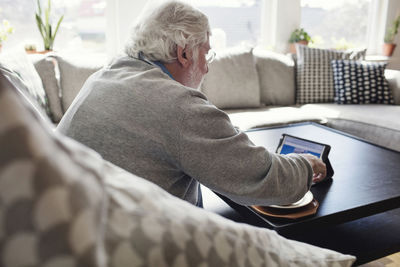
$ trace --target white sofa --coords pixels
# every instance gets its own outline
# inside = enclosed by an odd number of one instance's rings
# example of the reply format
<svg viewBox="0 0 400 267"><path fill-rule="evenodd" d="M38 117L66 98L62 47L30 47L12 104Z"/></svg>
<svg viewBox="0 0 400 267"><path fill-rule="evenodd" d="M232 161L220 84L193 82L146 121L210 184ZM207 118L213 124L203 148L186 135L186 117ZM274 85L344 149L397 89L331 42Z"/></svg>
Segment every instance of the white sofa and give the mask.
<svg viewBox="0 0 400 267"><path fill-rule="evenodd" d="M91 267L116 266L274 266L351 266L355 260L353 256L341 254L336 252L283 238L273 231L231 221L174 197L156 185L121 169L103 159L94 151L54 131L35 102L44 96L39 91L32 91L39 78L33 73L17 73L9 70L1 58L0 63L0 266L8 267L25 266L86 266ZM55 62L40 59L36 66L45 80L50 78L45 75L46 64ZM71 84L79 80L83 71L76 71L72 77L62 73L64 79L70 78ZM18 64L32 71L34 66L28 67L20 57ZM61 72L70 66L59 60ZM54 68L49 68L47 73L54 74ZM52 93L58 97L58 90ZM49 102L53 108L56 102Z"/></svg>
<svg viewBox="0 0 400 267"><path fill-rule="evenodd" d="M228 113L233 123L243 130L253 128L309 121L317 122L353 135L379 145L400 151L400 71L392 70L386 70L385 74L394 97L394 105L376 104L352 104L348 105L331 103L296 104L296 72L295 62L291 56L258 49L251 50L232 50L227 53L219 53L219 57L211 65L201 89L208 97L211 102ZM51 107L56 123L69 106L88 76L100 68L106 63L105 59L81 56L67 57L61 55L53 54L46 57L34 57L35 66L43 82L43 86L49 98ZM56 72L53 64L56 63Z"/></svg>

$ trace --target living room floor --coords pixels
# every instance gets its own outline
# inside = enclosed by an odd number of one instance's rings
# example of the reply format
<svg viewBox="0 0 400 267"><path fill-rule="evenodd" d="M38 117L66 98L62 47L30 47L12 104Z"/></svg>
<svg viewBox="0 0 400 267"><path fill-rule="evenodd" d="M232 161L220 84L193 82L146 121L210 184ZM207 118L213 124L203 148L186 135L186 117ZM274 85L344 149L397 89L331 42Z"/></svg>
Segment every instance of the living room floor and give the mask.
<svg viewBox="0 0 400 267"><path fill-rule="evenodd" d="M393 254L377 260L370 262L366 264L360 265L360 267L399 267L400 265L400 252Z"/></svg>

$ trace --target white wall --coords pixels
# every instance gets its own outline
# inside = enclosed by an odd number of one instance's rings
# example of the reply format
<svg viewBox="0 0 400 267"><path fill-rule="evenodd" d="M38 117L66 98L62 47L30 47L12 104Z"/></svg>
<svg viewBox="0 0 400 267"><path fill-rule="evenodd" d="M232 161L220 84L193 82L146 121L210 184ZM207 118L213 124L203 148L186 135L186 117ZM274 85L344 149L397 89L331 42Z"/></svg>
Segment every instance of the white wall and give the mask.
<svg viewBox="0 0 400 267"><path fill-rule="evenodd" d="M300 5L300 0L264 0L262 7L261 38L261 46L264 47L271 48L278 52L287 52L289 46L288 41L293 30L299 27L300 23L300 16L301 12Z"/></svg>

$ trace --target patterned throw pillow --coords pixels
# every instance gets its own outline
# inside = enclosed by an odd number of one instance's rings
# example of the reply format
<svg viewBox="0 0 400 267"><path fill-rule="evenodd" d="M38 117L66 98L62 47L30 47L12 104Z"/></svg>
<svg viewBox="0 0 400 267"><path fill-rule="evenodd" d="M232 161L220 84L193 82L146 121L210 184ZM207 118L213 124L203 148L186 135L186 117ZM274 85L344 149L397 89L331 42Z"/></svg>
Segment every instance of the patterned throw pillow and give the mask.
<svg viewBox="0 0 400 267"><path fill-rule="evenodd" d="M313 103L326 103L334 101L334 92L333 73L331 63L332 60L347 59L351 59L356 60L365 58L366 50L358 51L351 51L347 52L323 49L312 48L302 45L296 45L297 55L297 63L296 78L297 84L296 103L300 104Z"/></svg>
<svg viewBox="0 0 400 267"><path fill-rule="evenodd" d="M388 83L384 75L387 63L373 63L345 60L334 60L331 62L334 75L335 102L341 104L368 104L372 103L389 104L393 104L393 97L388 85Z"/></svg>
<svg viewBox="0 0 400 267"><path fill-rule="evenodd" d="M17 97L16 90L8 90L11 86L0 74L0 265L5 267L22 266L70 267L79 266L216 266L351 266L355 257L283 238L273 231L231 221L192 205L173 196L154 184L102 160L96 153L69 139L55 134L39 122L33 111Z"/></svg>
<svg viewBox="0 0 400 267"><path fill-rule="evenodd" d="M19 93L4 76L0 74L0 266L8 267L19 266L105 266L104 251L101 238L103 231L102 224L104 201L104 187L100 178L101 169L97 170L87 162L95 163L92 153L75 142L55 135L40 118L25 99L25 95Z"/></svg>
<svg viewBox="0 0 400 267"><path fill-rule="evenodd" d="M173 196L157 186L110 164L110 168L104 170L106 187L109 200L106 239L106 246L110 267L125 266L211 266L219 267L224 266L246 266L250 267L267 266L351 266L355 259L354 257L281 237L275 231L237 223L192 205Z"/></svg>

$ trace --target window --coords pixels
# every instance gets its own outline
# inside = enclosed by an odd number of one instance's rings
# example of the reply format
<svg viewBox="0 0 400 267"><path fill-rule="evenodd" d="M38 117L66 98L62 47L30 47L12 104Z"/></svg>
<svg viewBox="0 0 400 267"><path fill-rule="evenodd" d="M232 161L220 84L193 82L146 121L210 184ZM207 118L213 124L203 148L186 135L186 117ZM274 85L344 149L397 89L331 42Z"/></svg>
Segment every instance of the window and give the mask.
<svg viewBox="0 0 400 267"><path fill-rule="evenodd" d="M254 46L258 43L260 34L261 14L260 8L262 0L186 0L195 6L208 16L210 24L212 29L211 44L215 49L221 49L227 47L239 45L244 43L249 44Z"/></svg>
<svg viewBox="0 0 400 267"><path fill-rule="evenodd" d="M306 29L316 42L310 45L324 48L335 48L368 47L369 53L377 53L380 49L385 29L387 13L395 13L399 5L397 1L389 1L390 7L386 8L388 2L377 0L298 0L294 1L268 0L186 0L204 12L209 18L213 33L211 40L213 47L217 49L245 43L255 46L259 44L265 47L271 47L279 52L286 52L289 36L293 29L300 26ZM55 19L64 13L65 17L58 32L54 48L57 52L67 50L106 53L106 32L108 37L107 46L109 55L117 54L121 49L129 32L129 26L132 21L139 13L148 0L52 0ZM35 43L39 51L43 49L42 41L35 20L36 0L0 0L1 11L0 20L5 19L9 20L15 31L3 45L4 50L22 44ZM47 0L41 0L43 6L47 5ZM369 30L369 40L367 40L367 30ZM108 7L107 18L105 13ZM263 21L261 16L265 17Z"/></svg>
<svg viewBox="0 0 400 267"><path fill-rule="evenodd" d="M105 14L106 0L52 0L52 18L54 27L60 16L64 14L64 18L58 31L54 45L54 50L66 50L81 51L87 49L93 52L105 52L105 29L106 25L105 18ZM16 0L0 0L2 9L1 18L8 19L15 30L14 33L5 44L6 48L18 45L35 44L38 50L43 50L43 43L35 21L36 1ZM48 0L41 0L42 11L47 6Z"/></svg>
<svg viewBox="0 0 400 267"><path fill-rule="evenodd" d="M301 0L301 20L300 27L304 28L311 36L314 41L313 46L323 48L329 48L344 49L367 46L367 38L368 16L371 5L371 0L331 0L327 1L313 0Z"/></svg>

